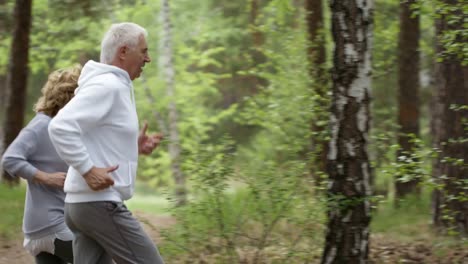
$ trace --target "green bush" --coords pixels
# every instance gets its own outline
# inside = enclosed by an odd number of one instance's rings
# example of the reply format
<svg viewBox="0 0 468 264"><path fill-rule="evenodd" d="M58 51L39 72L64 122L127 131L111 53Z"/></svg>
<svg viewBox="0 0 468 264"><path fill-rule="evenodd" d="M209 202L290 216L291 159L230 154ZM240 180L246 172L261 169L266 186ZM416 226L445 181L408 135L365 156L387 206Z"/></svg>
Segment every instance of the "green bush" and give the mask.
<svg viewBox="0 0 468 264"><path fill-rule="evenodd" d="M163 233L164 239L161 249L171 262L190 260L194 262L209 259L218 263L241 263L245 261L257 263L267 260L271 263L286 263L293 260L301 262L315 258L320 255L323 233L324 209L321 203L314 196L312 185L304 173L305 163L300 161L279 163L251 160L257 166L241 168L235 166L235 153L229 146L229 142L215 146L206 146L196 153L192 169L194 197L187 206L173 208L173 213L178 224Z"/></svg>

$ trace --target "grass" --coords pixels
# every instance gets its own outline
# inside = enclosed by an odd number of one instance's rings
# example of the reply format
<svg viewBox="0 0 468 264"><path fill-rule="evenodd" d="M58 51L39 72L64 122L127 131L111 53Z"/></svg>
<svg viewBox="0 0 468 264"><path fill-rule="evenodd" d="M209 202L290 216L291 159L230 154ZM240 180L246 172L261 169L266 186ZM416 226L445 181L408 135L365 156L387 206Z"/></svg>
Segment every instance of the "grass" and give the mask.
<svg viewBox="0 0 468 264"><path fill-rule="evenodd" d="M167 198L167 195L154 190L155 189L150 188L141 182L137 182L134 196L129 200L125 202L129 209L133 211L136 210L159 215L165 215L169 214L169 209L171 205Z"/></svg>
<svg viewBox="0 0 468 264"><path fill-rule="evenodd" d="M397 209L391 200L382 202L374 214L371 224L371 229L373 234L382 234L388 239L405 243L422 243L433 248L432 249L435 256L442 257L457 249L468 250L468 240L440 234L434 231L432 225L431 204L430 193L423 193L420 197L414 196L408 196L400 205Z"/></svg>
<svg viewBox="0 0 468 264"><path fill-rule="evenodd" d="M0 221L0 235L3 237L10 238L15 235L21 232L23 214L24 206L24 202L26 189L24 184L20 184L19 186L11 187L4 184L0 184L0 210L1 214Z"/></svg>
<svg viewBox="0 0 468 264"><path fill-rule="evenodd" d="M168 209L170 205L169 201L163 197L153 195L135 194L133 198L127 201L126 204L130 210L137 210L146 212L154 214L161 215L170 214Z"/></svg>
<svg viewBox="0 0 468 264"><path fill-rule="evenodd" d="M431 211L430 204L430 198L424 194L420 197L414 196L410 196L400 203L398 208L395 207L393 202L390 200L380 202L377 209L374 213L371 225L372 232L385 233L390 235L395 234L402 238L410 238L414 239L415 236L419 236L430 232Z"/></svg>

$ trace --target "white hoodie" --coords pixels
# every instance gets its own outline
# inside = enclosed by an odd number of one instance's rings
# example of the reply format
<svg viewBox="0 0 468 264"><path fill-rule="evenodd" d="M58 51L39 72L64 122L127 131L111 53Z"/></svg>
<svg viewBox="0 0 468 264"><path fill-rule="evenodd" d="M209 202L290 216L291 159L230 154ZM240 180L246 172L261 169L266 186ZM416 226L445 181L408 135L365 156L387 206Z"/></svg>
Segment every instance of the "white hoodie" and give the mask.
<svg viewBox="0 0 468 264"><path fill-rule="evenodd" d="M121 201L129 199L133 194L137 167L138 151L138 136L139 132L137 115L135 105L132 82L127 72L115 66L89 61L85 65L80 76L74 98L51 120L49 127L49 133L51 140L59 155L69 166L64 188L66 195L65 202L70 203L97 201ZM101 191L92 191L82 176L93 167L107 167L119 164L118 169L110 174L114 180L114 185Z"/></svg>

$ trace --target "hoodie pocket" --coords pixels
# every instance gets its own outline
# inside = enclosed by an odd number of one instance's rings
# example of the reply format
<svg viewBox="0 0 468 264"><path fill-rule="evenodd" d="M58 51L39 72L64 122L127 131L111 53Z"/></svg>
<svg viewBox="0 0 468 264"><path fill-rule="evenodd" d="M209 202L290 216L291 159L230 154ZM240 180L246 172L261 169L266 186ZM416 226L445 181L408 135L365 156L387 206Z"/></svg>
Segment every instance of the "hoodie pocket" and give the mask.
<svg viewBox="0 0 468 264"><path fill-rule="evenodd" d="M119 167L116 171L112 172L113 180L114 178L114 183L113 187L116 191L120 193L122 200L126 200L132 197L134 192L134 184L136 176L137 164L138 163L129 161L127 162L123 162L119 163Z"/></svg>

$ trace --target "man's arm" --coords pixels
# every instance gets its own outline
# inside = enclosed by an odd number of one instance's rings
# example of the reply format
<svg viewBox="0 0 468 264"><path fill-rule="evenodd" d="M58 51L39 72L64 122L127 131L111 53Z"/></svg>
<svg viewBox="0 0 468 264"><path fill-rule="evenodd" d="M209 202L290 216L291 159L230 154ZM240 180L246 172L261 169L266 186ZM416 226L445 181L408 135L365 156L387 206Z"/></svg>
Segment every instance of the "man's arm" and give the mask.
<svg viewBox="0 0 468 264"><path fill-rule="evenodd" d="M118 165L114 166L113 166L106 168L98 168L93 166L90 171L89 171L83 175L84 178L88 185L91 189L96 191L104 189L114 184L114 180L109 176L109 173L118 169Z"/></svg>

